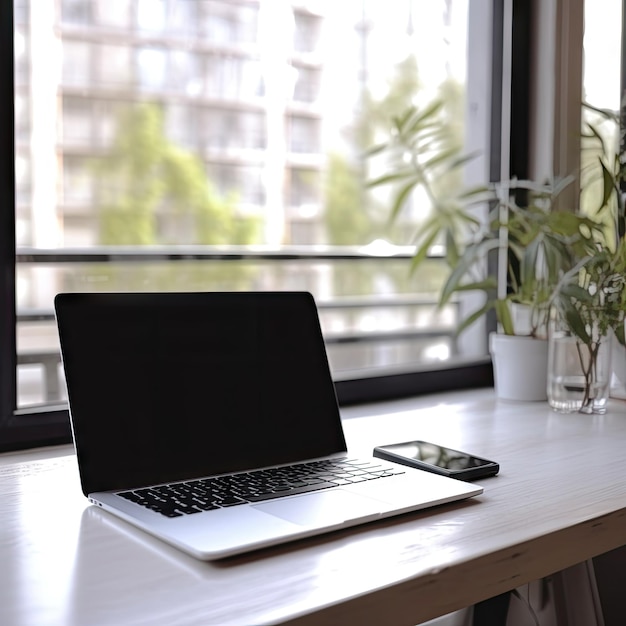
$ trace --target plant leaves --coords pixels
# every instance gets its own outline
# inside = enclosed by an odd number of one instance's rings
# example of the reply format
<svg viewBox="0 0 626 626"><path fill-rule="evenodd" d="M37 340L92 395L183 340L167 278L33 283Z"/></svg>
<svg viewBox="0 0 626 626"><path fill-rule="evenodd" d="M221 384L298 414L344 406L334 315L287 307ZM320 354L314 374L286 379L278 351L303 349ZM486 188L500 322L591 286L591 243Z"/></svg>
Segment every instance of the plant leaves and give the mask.
<svg viewBox="0 0 626 626"><path fill-rule="evenodd" d="M412 170L406 170L404 171L397 171L393 173L384 175L375 179L366 182L366 186L370 188L383 185L400 181L415 176L415 172Z"/></svg>
<svg viewBox="0 0 626 626"><path fill-rule="evenodd" d="M420 182L416 179L411 179L409 183L402 188L396 196L392 206L390 220L391 221L395 220L402 209L404 205L406 200L411 193L418 184Z"/></svg>
<svg viewBox="0 0 626 626"><path fill-rule="evenodd" d="M509 302L505 299L497 299L494 304L497 318L501 325L504 333L508 335L513 335L515 334Z"/></svg>

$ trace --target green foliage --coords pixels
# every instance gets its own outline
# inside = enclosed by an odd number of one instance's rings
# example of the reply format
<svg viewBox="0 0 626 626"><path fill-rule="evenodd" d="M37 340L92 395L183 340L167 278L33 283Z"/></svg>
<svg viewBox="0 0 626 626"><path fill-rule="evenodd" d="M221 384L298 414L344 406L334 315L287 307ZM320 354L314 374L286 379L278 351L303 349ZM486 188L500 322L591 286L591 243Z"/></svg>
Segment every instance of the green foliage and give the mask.
<svg viewBox="0 0 626 626"><path fill-rule="evenodd" d="M346 158L337 154L330 154L328 161L328 171L326 181L325 197L326 207L326 225L329 245L361 245L370 239L375 231L375 227L365 211L361 207L362 186L360 181L359 172L349 164Z"/></svg>
<svg viewBox="0 0 626 626"><path fill-rule="evenodd" d="M417 60L414 55L410 55L395 66L394 71L390 77L387 91L384 97L376 101L368 91L362 93L360 105L360 112L357 116L351 132L351 142L360 153L364 152L375 142L378 135L388 129L389 119L402 113L406 107L406 102L410 102L417 98L421 89Z"/></svg>
<svg viewBox="0 0 626 626"><path fill-rule="evenodd" d="M459 249L456 244L463 235L479 226L479 220L467 210L467 205L476 197L484 194L485 189L463 190L451 182L451 176L460 175L463 166L470 157L459 156L460 150L451 137L447 124L442 123L441 113L444 106L443 101L436 101L422 109L412 105L401 115L392 119L392 129L388 140L372 147L367 153L370 158L381 155L385 157L385 173L368 182L369 187L391 186L393 192L389 216L391 222L397 220L410 196L416 189L421 188L431 205L431 213L424 223L420 224L413 238L416 248L413 270L424 260L435 243L447 243L448 263L455 264L459 257Z"/></svg>
<svg viewBox="0 0 626 626"><path fill-rule="evenodd" d="M583 110L585 119L582 135L583 144L583 173L585 180L582 191L583 197L590 206L582 209L602 217L608 230L607 235L607 244L612 236L616 246L626 234L626 197L623 192L626 182L626 155L621 146L625 145L623 131L620 132L620 121L619 112L596 108L584 102ZM588 186L590 194L583 188Z"/></svg>
<svg viewBox="0 0 626 626"><path fill-rule="evenodd" d="M626 185L626 142L620 120L620 112L596 108L587 103L583 103L583 157L587 157L583 169L587 190L583 185L582 194L586 202L581 210L593 215L601 226L595 234L595 248L581 263L580 272L566 276L564 290L579 287L588 293L586 302L580 296L571 298L572 302L561 303L562 315L566 314L574 334L586 341L588 336L582 329L593 323L602 332L611 327L621 344L625 343L623 316L626 309L626 196L624 192ZM575 305L583 301L586 306Z"/></svg>
<svg viewBox="0 0 626 626"><path fill-rule="evenodd" d="M98 178L98 189L100 220L100 243L108 245L183 244L242 244L251 243L255 240L257 225L254 220L236 217L237 196L221 197L207 178L202 162L198 157L171 142L165 137L161 110L154 104L142 103L124 110L118 121L117 131L110 152L94 162L94 170Z"/></svg>
<svg viewBox="0 0 626 626"><path fill-rule="evenodd" d="M387 140L372 147L368 152L369 158L384 159L384 173L368 182L370 187L389 186L393 192L388 218L393 223L400 216L408 199L417 189L421 189L431 208L429 216L416 228L412 238L415 249L410 271L415 272L427 261L434 245L445 244L446 260L450 273L440 295L440 306L445 305L455 291L482 289L491 295L488 308L494 308L493 295L496 289L495 279L483 277L482 267L485 252L498 247L498 241L485 233L478 215L472 211L473 205L493 197L493 193L485 187L468 190L450 182L459 179L462 169L469 157L462 156L450 133L448 125L443 122L442 113L444 106L443 101L436 101L423 108L411 105L400 115L392 118L392 127ZM464 328L487 311L486 307L469 316L464 322ZM466 241L475 241L476 246L466 247ZM467 282L467 272L471 273L471 279ZM449 184L442 185L441 180Z"/></svg>
<svg viewBox="0 0 626 626"><path fill-rule="evenodd" d="M407 102L417 101L422 94L417 63L415 55L410 55L396 65L388 80L388 89L383 97L376 99L367 91L362 92L358 112L352 125L344 130L344 137L354 150L354 158L340 156L333 154L329 156L325 192L325 220L330 240L334 243L363 245L380 238L399 244L409 244L407 232L409 222L415 227L415 219L409 215L397 220L389 220L386 201L372 191L372 186L366 183L374 175L375 164L370 155L372 144L390 133L389 119L402 115ZM447 147L462 145L463 91L461 84L449 79L441 87L441 99L446 101L446 105L439 108L437 116L442 126L448 128L444 142ZM460 186L460 170L459 177L453 181L454 173L432 183L436 187Z"/></svg>
<svg viewBox="0 0 626 626"><path fill-rule="evenodd" d="M571 332L587 345L592 342L592 329L599 337L605 337L610 330L616 329L623 319L624 299L626 280L626 246L621 242L617 255L599 246L595 254L584 259L563 277L553 304L558 314L566 321Z"/></svg>
<svg viewBox="0 0 626 626"><path fill-rule="evenodd" d="M626 244L622 238L615 251L598 244L594 253L583 259L569 272L564 275L553 302L553 310L555 317L576 340L576 346L581 372L585 381L580 412L591 412L594 395L593 387L598 375L597 363L601 348L613 331L620 342L624 343L624 319L623 314L626 303Z"/></svg>
<svg viewBox="0 0 626 626"><path fill-rule="evenodd" d="M465 246L463 255L453 269L441 295L441 302L445 303L455 292L479 289L487 294L484 305L460 325L459 332L492 308L505 334L517 334L513 324L512 306L520 305L530 311L530 336L546 336L550 309L562 276L574 266L578 260L591 254L595 245L594 235L599 229L598 224L586 216L555 210L555 204L559 195L571 181L566 180L555 183L537 184L531 181L513 181L504 185L495 185L493 195L494 201L487 227L473 232L474 236ZM495 277L483 277L481 263L491 251L499 251L501 260L506 259L506 289L499 289ZM525 203L519 206L514 198L518 190L524 190ZM473 280L477 273L480 279Z"/></svg>
<svg viewBox="0 0 626 626"><path fill-rule="evenodd" d="M329 155L324 188L324 211L328 242L334 245L364 245L378 239L400 244L408 243L411 229L406 222L389 220L385 203L367 184L371 162L365 154L376 138L388 133L390 117L401 114L407 101L412 101L419 97L421 88L416 58L411 55L396 66L389 79L387 92L381 99L376 99L367 91L362 92L358 112L352 125L344 129L343 137L353 149L353 156L333 153ZM400 265L391 272L387 271L382 278L381 272L370 267L363 269L355 266L351 271L349 285L344 284L338 273L334 274L335 288L338 293L370 293L374 279L389 280L398 293L411 288L406 284L411 278ZM455 111L462 108L462 87L450 80L445 92L451 106L441 110L441 116L445 113L449 116L450 140L459 143L463 131L459 126L462 115L455 115ZM436 290L445 276L438 262L429 261L420 283L412 288Z"/></svg>
<svg viewBox="0 0 626 626"><path fill-rule="evenodd" d="M438 189L434 183L452 172L458 172L469 159L447 141L447 129L438 115L443 103L436 102L422 109L410 105L403 114L393 119L393 132L389 140L372 148L369 155L386 155L387 171L371 182L371 186L394 185L395 191L389 211L390 219L396 220L410 195L419 187L430 201L432 211L428 219L414 232L415 253L411 265L413 272L423 264L435 244L445 244L449 275L440 293L439 305L444 306L457 292L478 291L485 293L484 304L468 315L458 328L459 333L490 311L494 311L504 333L514 334L512 307L519 304L531 311L531 335L546 336L551 308L561 312L577 329L581 338L586 338L582 330L590 324L585 314L602 316L602 328L619 328L624 302L624 270L623 237L610 237L624 230L623 199L618 192L622 178L622 160L610 158L601 144L602 196L594 215L557 210L556 201L571 179L541 183L513 180L459 192L453 186ZM499 286L496 278L486 274L486 258L495 254L506 267L506 284ZM489 206L488 219L479 219L476 206ZM592 130L588 135L602 141L600 134Z"/></svg>
<svg viewBox="0 0 626 626"><path fill-rule="evenodd" d="M459 333L493 309L504 334L515 334L512 307L519 304L530 311L531 336L547 336L551 317L563 323L575 339L585 384L582 412L589 410L601 344L614 332L624 344L624 311L626 307L626 164L626 154L622 148L612 148L596 125L588 123L582 136L588 144L581 179L586 196L582 211L560 211L556 200L572 179L542 183L531 181L502 181L483 189L471 189L464 193L439 187L435 183L463 166L466 160L458 149L445 141L447 129L438 116L442 103L434 103L422 109L409 105L404 114L393 118L393 132L389 140L372 148L370 156L387 156L387 171L371 182L371 186L392 185L395 189L389 212L392 221L397 219L410 196L419 188L427 196L432 208L431 216L415 233L415 252L412 263L413 272L423 264L434 244L445 244L449 275L440 293L439 302L442 307L456 294L467 291L479 291L485 294L484 304L467 316L458 328ZM487 258L495 255L506 279L501 283L486 271ZM619 115L593 108L604 122L611 122L619 128ZM475 207L481 204L489 208L487 221L478 219Z"/></svg>

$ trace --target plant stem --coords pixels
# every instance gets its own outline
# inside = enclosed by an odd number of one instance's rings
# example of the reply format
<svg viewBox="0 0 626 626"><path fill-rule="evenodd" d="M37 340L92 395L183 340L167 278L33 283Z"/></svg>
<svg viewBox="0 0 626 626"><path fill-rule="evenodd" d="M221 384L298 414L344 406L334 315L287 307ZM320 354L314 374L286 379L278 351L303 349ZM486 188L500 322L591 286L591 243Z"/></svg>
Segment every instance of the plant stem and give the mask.
<svg viewBox="0 0 626 626"><path fill-rule="evenodd" d="M591 341L588 345L577 340L576 344L579 360L584 377L584 387L583 396L579 412L584 413L588 413L592 412L591 406L593 401L592 388L593 382L597 377L597 360L601 344L600 340L595 342ZM588 363L585 368L585 361L583 353L583 345L588 353Z"/></svg>

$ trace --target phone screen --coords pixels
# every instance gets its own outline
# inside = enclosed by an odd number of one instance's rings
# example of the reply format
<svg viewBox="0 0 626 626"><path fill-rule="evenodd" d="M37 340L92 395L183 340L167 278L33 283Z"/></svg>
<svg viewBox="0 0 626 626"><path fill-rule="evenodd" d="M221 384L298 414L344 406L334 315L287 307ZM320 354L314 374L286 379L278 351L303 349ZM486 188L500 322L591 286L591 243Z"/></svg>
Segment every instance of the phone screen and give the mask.
<svg viewBox="0 0 626 626"><path fill-rule="evenodd" d="M397 455L423 462L444 469L455 471L484 466L493 464L494 462L432 443L421 441L412 441L410 442L381 446L381 448Z"/></svg>

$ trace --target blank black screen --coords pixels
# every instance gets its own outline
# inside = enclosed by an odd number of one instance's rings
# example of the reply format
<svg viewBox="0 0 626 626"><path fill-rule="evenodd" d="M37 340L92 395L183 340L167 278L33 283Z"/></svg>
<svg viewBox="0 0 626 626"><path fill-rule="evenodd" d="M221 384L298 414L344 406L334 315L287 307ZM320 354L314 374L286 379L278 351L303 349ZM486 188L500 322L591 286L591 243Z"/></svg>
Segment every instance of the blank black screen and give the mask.
<svg viewBox="0 0 626 626"><path fill-rule="evenodd" d="M58 294L55 304L74 435L84 492L126 488L290 462L345 451L345 442L314 300L310 294L301 292L231 293L138 293Z"/></svg>

